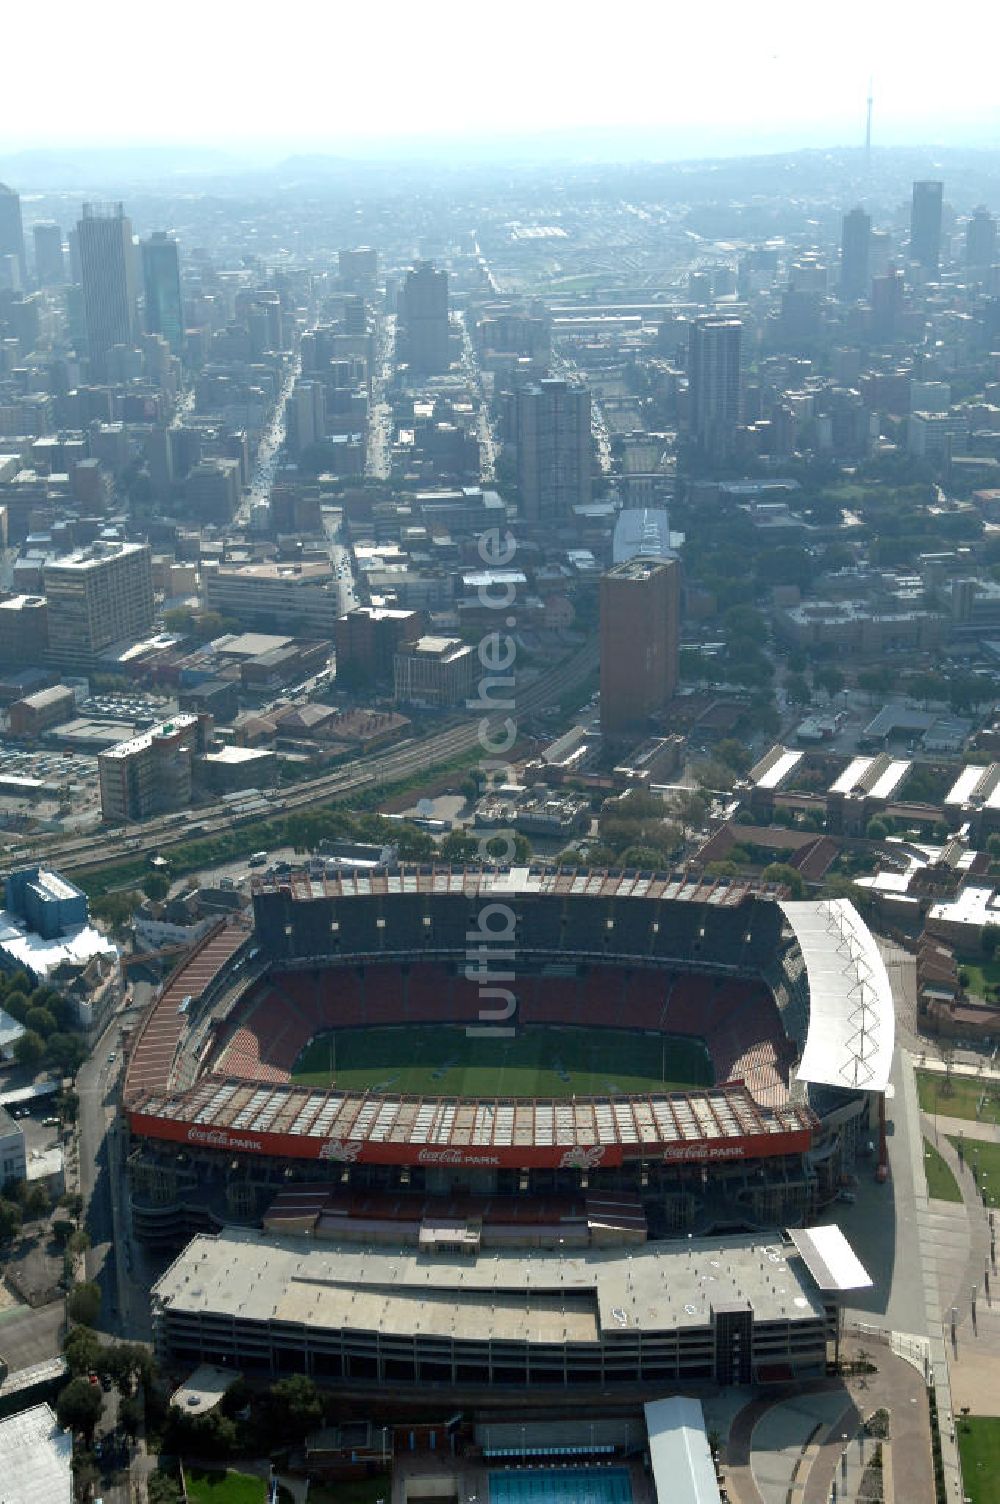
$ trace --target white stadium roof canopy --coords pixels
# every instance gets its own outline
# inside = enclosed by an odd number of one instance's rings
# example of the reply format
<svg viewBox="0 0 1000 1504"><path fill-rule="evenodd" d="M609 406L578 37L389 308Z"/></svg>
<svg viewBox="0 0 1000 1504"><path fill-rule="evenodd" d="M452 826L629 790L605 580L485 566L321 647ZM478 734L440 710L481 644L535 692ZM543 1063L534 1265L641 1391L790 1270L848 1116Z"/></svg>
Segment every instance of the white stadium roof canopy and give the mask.
<svg viewBox="0 0 1000 1504"><path fill-rule="evenodd" d="M884 1092L888 1084L894 1045L894 1011L890 981L875 939L848 899L812 901L781 901L780 906L793 931L805 962L809 989L809 1026L797 1075L805 1083Z"/></svg>
<svg viewBox="0 0 1000 1504"><path fill-rule="evenodd" d="M839 1226L832 1224L803 1229L788 1229L788 1234L820 1290L825 1293L853 1291L872 1287L873 1281L851 1247Z"/></svg>

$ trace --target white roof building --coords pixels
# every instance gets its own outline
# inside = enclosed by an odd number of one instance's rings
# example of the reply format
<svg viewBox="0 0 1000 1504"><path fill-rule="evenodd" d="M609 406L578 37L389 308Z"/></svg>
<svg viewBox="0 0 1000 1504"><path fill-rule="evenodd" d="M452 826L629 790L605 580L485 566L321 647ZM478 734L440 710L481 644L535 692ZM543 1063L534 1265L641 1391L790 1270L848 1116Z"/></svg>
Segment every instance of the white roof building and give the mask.
<svg viewBox="0 0 1000 1504"><path fill-rule="evenodd" d="M0 1421L0 1495L4 1504L72 1504L72 1439L70 1433L60 1428L53 1412L47 1404L42 1404Z"/></svg>

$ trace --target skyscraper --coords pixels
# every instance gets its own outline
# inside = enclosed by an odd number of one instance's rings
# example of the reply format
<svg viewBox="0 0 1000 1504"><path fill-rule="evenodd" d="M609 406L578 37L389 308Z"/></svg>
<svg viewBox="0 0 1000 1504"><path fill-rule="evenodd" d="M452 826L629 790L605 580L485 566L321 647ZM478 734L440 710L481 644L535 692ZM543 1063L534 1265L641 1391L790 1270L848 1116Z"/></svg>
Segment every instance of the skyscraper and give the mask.
<svg viewBox="0 0 1000 1504"><path fill-rule="evenodd" d="M51 222L38 222L33 227L33 234L36 282L41 287L58 287L66 282L62 231L58 224Z"/></svg>
<svg viewBox="0 0 1000 1504"><path fill-rule="evenodd" d="M939 181L929 180L914 181L912 195L910 245L910 258L929 272L937 272L940 262L943 184Z"/></svg>
<svg viewBox="0 0 1000 1504"><path fill-rule="evenodd" d="M88 351L92 374L100 380L105 376L108 353L117 345L132 345L135 325L135 279L131 221L125 215L120 202L111 212L90 204L84 204L82 217L77 227Z"/></svg>
<svg viewBox="0 0 1000 1504"><path fill-rule="evenodd" d="M447 272L436 270L430 261L422 261L408 272L399 298L399 316L403 357L416 374L435 374L447 371L450 363L449 334L449 305Z"/></svg>
<svg viewBox="0 0 1000 1504"><path fill-rule="evenodd" d="M840 296L843 301L854 301L867 297L870 291L870 262L871 218L861 207L857 207L844 216L842 223Z"/></svg>
<svg viewBox="0 0 1000 1504"><path fill-rule="evenodd" d="M614 737L645 731L649 717L663 710L677 687L679 655L679 566L676 560L657 560L639 556L613 566L600 581L600 715L602 735Z"/></svg>
<svg viewBox="0 0 1000 1504"><path fill-rule="evenodd" d="M696 319L690 327L688 365L690 430L693 441L705 454L713 458L724 458L731 451L741 416L741 364L742 322L734 317L708 315Z"/></svg>
<svg viewBox="0 0 1000 1504"><path fill-rule="evenodd" d="M27 290L27 274L21 208L19 195L12 189L0 182L0 256L13 256L17 262L21 288Z"/></svg>
<svg viewBox="0 0 1000 1504"><path fill-rule="evenodd" d="M979 206L973 213L967 225L965 246L966 262L969 267L985 269L992 265L997 256L997 221L984 206Z"/></svg>
<svg viewBox="0 0 1000 1504"><path fill-rule="evenodd" d="M524 518L530 523L547 522L567 517L573 507L591 500L591 400L589 388L582 382L559 379L546 379L520 387L516 395L517 478Z"/></svg>
<svg viewBox="0 0 1000 1504"><path fill-rule="evenodd" d="M178 245L166 232L154 232L148 240L141 242L145 309L145 326L148 333L162 335L167 341L173 354L180 356L182 351L184 327L179 270Z"/></svg>
<svg viewBox="0 0 1000 1504"><path fill-rule="evenodd" d="M95 656L113 644L150 631L154 611L150 546L128 543L96 544L84 551L55 560L44 567L43 583L48 605L50 658L59 665L89 664Z"/></svg>

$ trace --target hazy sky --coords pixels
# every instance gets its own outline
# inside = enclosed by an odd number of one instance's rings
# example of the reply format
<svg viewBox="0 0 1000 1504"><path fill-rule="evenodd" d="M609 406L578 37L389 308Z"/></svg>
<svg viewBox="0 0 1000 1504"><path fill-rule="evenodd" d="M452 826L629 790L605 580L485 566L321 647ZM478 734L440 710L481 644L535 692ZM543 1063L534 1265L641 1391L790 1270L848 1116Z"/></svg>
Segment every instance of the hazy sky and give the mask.
<svg viewBox="0 0 1000 1504"><path fill-rule="evenodd" d="M289 0L264 5L260 0L128 0L50 0L40 7L18 0L4 8L0 81L0 151L54 145L185 143L319 148L348 154L363 141L448 135L456 140L587 128L631 128L676 156L762 147L861 143L869 74L875 79L875 141L887 145L911 141L1000 144L996 59L1000 28L995 0L967 0L949 13L895 0L706 0L605 0L499 0L428 0L423 5L392 0Z"/></svg>

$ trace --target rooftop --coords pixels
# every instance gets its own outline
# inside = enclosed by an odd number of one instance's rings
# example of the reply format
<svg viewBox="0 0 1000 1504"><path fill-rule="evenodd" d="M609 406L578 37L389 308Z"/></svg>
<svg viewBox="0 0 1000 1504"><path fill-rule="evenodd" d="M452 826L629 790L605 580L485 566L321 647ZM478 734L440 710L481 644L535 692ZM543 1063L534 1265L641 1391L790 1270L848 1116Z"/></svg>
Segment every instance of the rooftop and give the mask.
<svg viewBox="0 0 1000 1504"><path fill-rule="evenodd" d="M197 1236L152 1288L153 1301L169 1310L331 1329L377 1330L385 1334L433 1336L472 1341L507 1340L534 1343L594 1343L628 1329L651 1333L708 1326L714 1309L729 1304L752 1308L758 1321L814 1321L825 1317L822 1296L803 1261L784 1238L689 1239L677 1244L636 1245L624 1257L620 1249L495 1250L476 1257L427 1256L408 1248L361 1245L229 1228L216 1237Z"/></svg>
<svg viewBox="0 0 1000 1504"><path fill-rule="evenodd" d="M191 730L198 725L198 715L187 713L178 713L169 720L153 727L139 735L111 747L100 754L102 760L126 759L150 748L157 739L177 735Z"/></svg>
<svg viewBox="0 0 1000 1504"><path fill-rule="evenodd" d="M3 1504L72 1504L72 1437L70 1432L61 1430L48 1404L42 1404L0 1421L0 1475L3 1479Z"/></svg>

